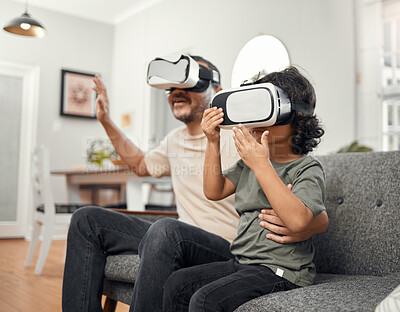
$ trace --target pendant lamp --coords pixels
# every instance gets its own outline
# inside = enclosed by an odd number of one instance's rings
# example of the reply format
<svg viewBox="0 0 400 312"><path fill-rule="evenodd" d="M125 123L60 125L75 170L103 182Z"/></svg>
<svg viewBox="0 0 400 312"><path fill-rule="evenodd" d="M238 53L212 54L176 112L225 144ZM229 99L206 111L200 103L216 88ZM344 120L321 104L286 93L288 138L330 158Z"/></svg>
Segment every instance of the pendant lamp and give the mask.
<svg viewBox="0 0 400 312"><path fill-rule="evenodd" d="M3 27L4 30L10 33L23 36L37 37L41 38L45 36L46 30L44 26L39 22L36 19L32 18L28 12L28 1L26 1L26 5L25 12L19 17L13 19Z"/></svg>

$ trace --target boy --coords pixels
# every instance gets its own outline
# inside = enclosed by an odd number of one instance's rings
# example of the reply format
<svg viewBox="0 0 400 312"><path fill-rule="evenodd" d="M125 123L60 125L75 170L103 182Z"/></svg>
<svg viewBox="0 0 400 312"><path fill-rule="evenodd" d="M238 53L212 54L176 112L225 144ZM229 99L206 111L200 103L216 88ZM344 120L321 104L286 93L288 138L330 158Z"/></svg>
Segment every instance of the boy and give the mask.
<svg viewBox="0 0 400 312"><path fill-rule="evenodd" d="M315 267L313 263L314 250L310 239L302 242L283 245L266 239L266 235L270 232L259 225L258 218L262 208L267 207L272 208L287 228L296 231L306 228L315 216L325 210L324 203L325 178L322 166L316 159L307 155L319 142L324 132L313 112L315 107L315 92L308 80L294 67L290 67L281 72L272 73L255 82L255 84L269 82L282 89L288 94L295 112L292 121L287 124L253 129L249 132L243 125L233 128L235 145L241 158L234 166L223 172L221 168L219 124L223 121L222 109L211 108L204 112L202 128L208 139L204 169L204 195L211 200L220 200L235 193L235 207L240 216L238 233L231 246L231 252L236 258L230 261L210 263L180 270L172 274L164 286L164 311L232 311L245 302L268 293L311 285L315 275ZM291 189L285 186L291 184Z"/></svg>

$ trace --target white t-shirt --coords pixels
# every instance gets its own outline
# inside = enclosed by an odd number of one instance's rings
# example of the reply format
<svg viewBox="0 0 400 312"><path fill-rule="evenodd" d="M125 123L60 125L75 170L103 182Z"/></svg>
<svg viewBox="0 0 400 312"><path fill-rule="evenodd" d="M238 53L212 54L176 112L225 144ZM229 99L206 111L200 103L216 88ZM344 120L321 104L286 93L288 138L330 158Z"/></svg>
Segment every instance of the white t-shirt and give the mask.
<svg viewBox="0 0 400 312"><path fill-rule="evenodd" d="M203 171L204 161L207 139L203 133L198 135L190 135L187 130L186 126L171 131L165 138L158 147L149 153L145 160L149 172L153 177L171 176L172 183L176 198L177 212L179 216L179 220L198 227L221 236L230 241L236 237L239 217L234 207L234 194L220 201L211 201L206 198L203 192ZM221 130L221 161L223 169L230 167L238 160L238 155L234 145L231 132Z"/></svg>

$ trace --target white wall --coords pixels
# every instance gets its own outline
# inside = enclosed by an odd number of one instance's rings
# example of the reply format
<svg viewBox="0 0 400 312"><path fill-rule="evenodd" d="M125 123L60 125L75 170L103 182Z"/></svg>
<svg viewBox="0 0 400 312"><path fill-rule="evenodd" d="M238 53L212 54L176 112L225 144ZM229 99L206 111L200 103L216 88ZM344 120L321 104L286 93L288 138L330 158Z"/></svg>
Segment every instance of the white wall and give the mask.
<svg viewBox="0 0 400 312"><path fill-rule="evenodd" d="M356 0L357 12L356 16L357 50L357 69L359 77L359 81L357 85L357 136L360 143L371 147L375 150L382 150L382 92L381 88L382 82L381 64L382 46L382 3L379 1L374 1Z"/></svg>
<svg viewBox="0 0 400 312"><path fill-rule="evenodd" d="M32 64L40 66L39 113L38 118L37 143L47 145L50 149L51 169L67 169L76 164L85 164L85 159L83 154L85 138L103 136L104 132L98 121L94 120L60 116L61 70L63 68L86 72L100 72L106 84L111 81L112 50L114 26L94 22L30 6L29 10L32 16L44 24L48 31L46 37L42 39L30 38L11 35L4 31L0 30L0 59L11 62ZM24 4L6 0L0 0L0 19L2 26L10 20L24 13ZM66 195L64 178L54 178L55 200L60 201L66 201Z"/></svg>
<svg viewBox="0 0 400 312"><path fill-rule="evenodd" d="M318 150L319 154L332 152L355 139L355 53L353 0L253 0L249 1L237 0L202 1L168 0L160 3L118 24L115 29L112 84L114 108L112 112L113 119L119 122L122 113L133 112L134 126L129 131L131 135L137 137L142 147L145 147L147 130L151 126L146 123L148 116L149 88L145 83L146 64L154 57L184 50L203 56L216 64L222 74L223 87L229 87L232 68L236 57L244 44L254 37L261 34L271 34L280 39L288 49L292 63L306 69L317 91L317 113L326 129L326 133Z"/></svg>

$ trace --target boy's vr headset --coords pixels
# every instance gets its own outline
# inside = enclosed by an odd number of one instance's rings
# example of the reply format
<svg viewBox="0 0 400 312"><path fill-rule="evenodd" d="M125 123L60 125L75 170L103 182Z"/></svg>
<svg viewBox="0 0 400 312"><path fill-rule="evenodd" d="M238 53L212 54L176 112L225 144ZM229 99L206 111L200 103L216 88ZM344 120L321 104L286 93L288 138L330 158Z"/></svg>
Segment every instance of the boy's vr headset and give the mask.
<svg viewBox="0 0 400 312"><path fill-rule="evenodd" d="M266 127L278 124L286 124L291 121L294 113L292 109L292 105L286 93L281 89L270 83L262 83L258 84L247 85L218 92L213 98L210 107L222 108L224 112L224 119L220 126L222 128L230 128L241 123L247 128Z"/></svg>
<svg viewBox="0 0 400 312"><path fill-rule="evenodd" d="M202 92L207 89L211 81L218 83L220 83L219 73L214 70L210 70L204 66L196 62L193 58L188 55L180 55L180 57L176 59L169 59L157 58L151 61L148 66L147 77L147 83L151 86L160 89L168 90L178 88L194 92Z"/></svg>

